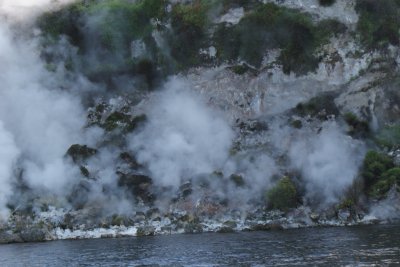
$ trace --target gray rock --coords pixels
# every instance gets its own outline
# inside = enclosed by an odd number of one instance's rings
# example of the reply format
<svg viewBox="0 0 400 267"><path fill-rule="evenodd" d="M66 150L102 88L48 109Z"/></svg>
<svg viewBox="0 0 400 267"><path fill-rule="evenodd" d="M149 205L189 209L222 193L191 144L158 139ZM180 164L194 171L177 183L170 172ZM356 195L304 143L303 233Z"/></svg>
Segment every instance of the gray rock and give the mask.
<svg viewBox="0 0 400 267"><path fill-rule="evenodd" d="M21 239L25 242L42 242L47 240L48 232L46 229L38 228L34 227L36 228L27 229L21 232L20 235Z"/></svg>
<svg viewBox="0 0 400 267"><path fill-rule="evenodd" d="M219 233L233 233L234 231L235 230L230 227L226 226L224 226L220 227L217 231Z"/></svg>
<svg viewBox="0 0 400 267"><path fill-rule="evenodd" d="M155 228L152 226L141 226L143 227L138 227L136 235L139 236L153 236L155 233Z"/></svg>
<svg viewBox="0 0 400 267"><path fill-rule="evenodd" d="M14 233L13 233L9 231L2 231L4 232L0 232L0 244L16 243L20 243L25 241L19 236L21 235Z"/></svg>

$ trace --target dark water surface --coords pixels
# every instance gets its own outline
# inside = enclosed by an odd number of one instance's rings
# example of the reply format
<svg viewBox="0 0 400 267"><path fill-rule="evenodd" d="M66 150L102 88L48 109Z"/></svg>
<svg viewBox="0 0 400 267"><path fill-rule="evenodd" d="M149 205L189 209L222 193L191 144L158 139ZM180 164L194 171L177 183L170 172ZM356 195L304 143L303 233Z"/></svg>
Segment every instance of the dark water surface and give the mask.
<svg viewBox="0 0 400 267"><path fill-rule="evenodd" d="M179 235L113 239L74 240L22 244L0 245L0 266L171 266L310 266L400 266L400 225L384 225L382 226L344 227L332 228L313 228L281 231L263 232L248 232L229 234L213 234Z"/></svg>

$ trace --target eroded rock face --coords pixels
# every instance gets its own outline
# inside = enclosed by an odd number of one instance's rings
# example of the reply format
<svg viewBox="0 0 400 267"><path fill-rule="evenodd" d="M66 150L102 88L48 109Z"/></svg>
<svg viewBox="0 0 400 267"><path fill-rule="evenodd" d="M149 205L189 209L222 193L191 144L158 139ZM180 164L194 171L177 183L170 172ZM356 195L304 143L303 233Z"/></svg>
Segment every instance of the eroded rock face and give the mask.
<svg viewBox="0 0 400 267"><path fill-rule="evenodd" d="M89 36L81 36L85 27L73 20L71 27L50 33L55 43L63 33L63 40L82 49L75 55L77 62L88 60L87 50L101 57L83 71L80 64L74 66L88 79L101 89L88 100L87 129L95 131L97 140L90 145L74 144L67 150L67 156L80 169L82 177L69 187L59 202L51 200L39 207L40 192L25 197L30 189L22 179L18 182L26 202L35 202L24 211L33 215L20 220L13 218L7 227L0 231L0 243L40 241L68 237L81 238L80 231L96 236L94 228L107 229L99 236L150 235L168 233L197 233L209 231L228 232L243 230L271 230L285 228L322 225L342 225L364 223L369 203L360 196L361 205L320 207L306 196L305 178L301 176L288 155L298 138L321 137L326 124L335 124L346 139L374 142L373 134L388 124L399 124L400 102L398 67L400 60L398 47L392 46L374 50L353 39L359 17L354 8L357 1L336 0L332 5L321 7L318 0L286 0L242 1L243 7L236 3L221 4L222 14L208 14L207 7L196 1L172 1L164 8L164 1L155 2L159 9L144 10L146 27L136 29L133 37L131 31L118 32L118 25L108 25L110 36L103 36L101 45L95 49L82 41ZM170 177L186 181L173 188L161 187L137 154L128 148L129 138L153 118L146 117L159 94L157 84L169 75L176 74L188 84L187 90L199 94L207 105L216 110L237 133L225 166L190 177ZM282 177L288 173L299 195L291 194L291 205L275 205L286 212L268 210L274 206L266 203L265 194ZM268 22L263 10L282 15L285 30L291 25L306 35L290 31L291 38L280 36ZM59 58L48 49L42 53L51 70L52 56L63 62L68 74L74 71L64 57ZM270 34L288 41L270 46L256 33ZM117 1L114 7L124 15L149 6L129 2L134 8L129 11ZM326 38L319 38L323 25L334 27L335 35L323 33ZM397 143L389 149L399 166ZM96 37L97 21L92 21L90 37ZM57 14L80 16L74 8ZM102 210L107 201L115 201L118 205ZM54 206L62 216L44 212ZM189 154L192 141L189 134L186 138ZM114 63L111 50L120 56ZM69 210L62 210L65 196ZM326 19L337 19L340 23L329 21L319 25ZM349 134L362 128L363 134ZM276 3L257 9L263 3ZM305 156L304 151L299 151L297 157ZM91 9L89 4L80 11ZM237 43L237 36L245 38ZM171 152L171 163L176 159ZM46 216L45 223L41 222L42 216ZM345 119L349 112L352 119ZM49 18L57 19L52 13ZM353 191L362 189L351 187ZM250 25L251 29L241 28ZM306 203L311 207L300 206Z"/></svg>
<svg viewBox="0 0 400 267"><path fill-rule="evenodd" d="M143 201L147 203L152 202L155 198L155 197L151 191L151 187L153 183L153 181L149 176L138 174L130 174L118 173L119 177L118 184L120 186L126 187L134 196L138 197Z"/></svg>

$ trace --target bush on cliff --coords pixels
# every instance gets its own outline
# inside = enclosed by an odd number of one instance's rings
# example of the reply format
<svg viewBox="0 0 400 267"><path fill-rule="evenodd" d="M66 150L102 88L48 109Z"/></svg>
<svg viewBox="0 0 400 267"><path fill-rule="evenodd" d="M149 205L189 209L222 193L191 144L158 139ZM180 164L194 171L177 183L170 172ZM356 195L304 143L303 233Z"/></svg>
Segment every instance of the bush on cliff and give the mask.
<svg viewBox="0 0 400 267"><path fill-rule="evenodd" d="M289 177L284 177L279 180L277 184L271 189L266 194L267 198L268 206L273 209L278 209L283 211L287 211L288 209L296 207L297 203L297 192L296 188L294 184Z"/></svg>
<svg viewBox="0 0 400 267"><path fill-rule="evenodd" d="M399 45L399 41L400 35L399 31L400 27L400 2L397 0L357 0L355 8L359 15L359 20L357 24L357 30L360 36L362 43L369 48L381 48L387 46L388 44L395 45Z"/></svg>

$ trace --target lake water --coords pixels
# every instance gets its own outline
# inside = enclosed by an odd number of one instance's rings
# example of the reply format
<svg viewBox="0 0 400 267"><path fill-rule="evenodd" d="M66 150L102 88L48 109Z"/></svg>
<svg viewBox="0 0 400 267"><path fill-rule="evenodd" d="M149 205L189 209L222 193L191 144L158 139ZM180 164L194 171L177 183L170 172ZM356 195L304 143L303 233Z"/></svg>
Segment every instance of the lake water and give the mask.
<svg viewBox="0 0 400 267"><path fill-rule="evenodd" d="M265 232L247 232L228 234L208 234L180 235L111 239L69 240L39 243L0 245L0 266L171 266L314 266L400 266L400 225L382 225L375 226L324 228L314 228Z"/></svg>

